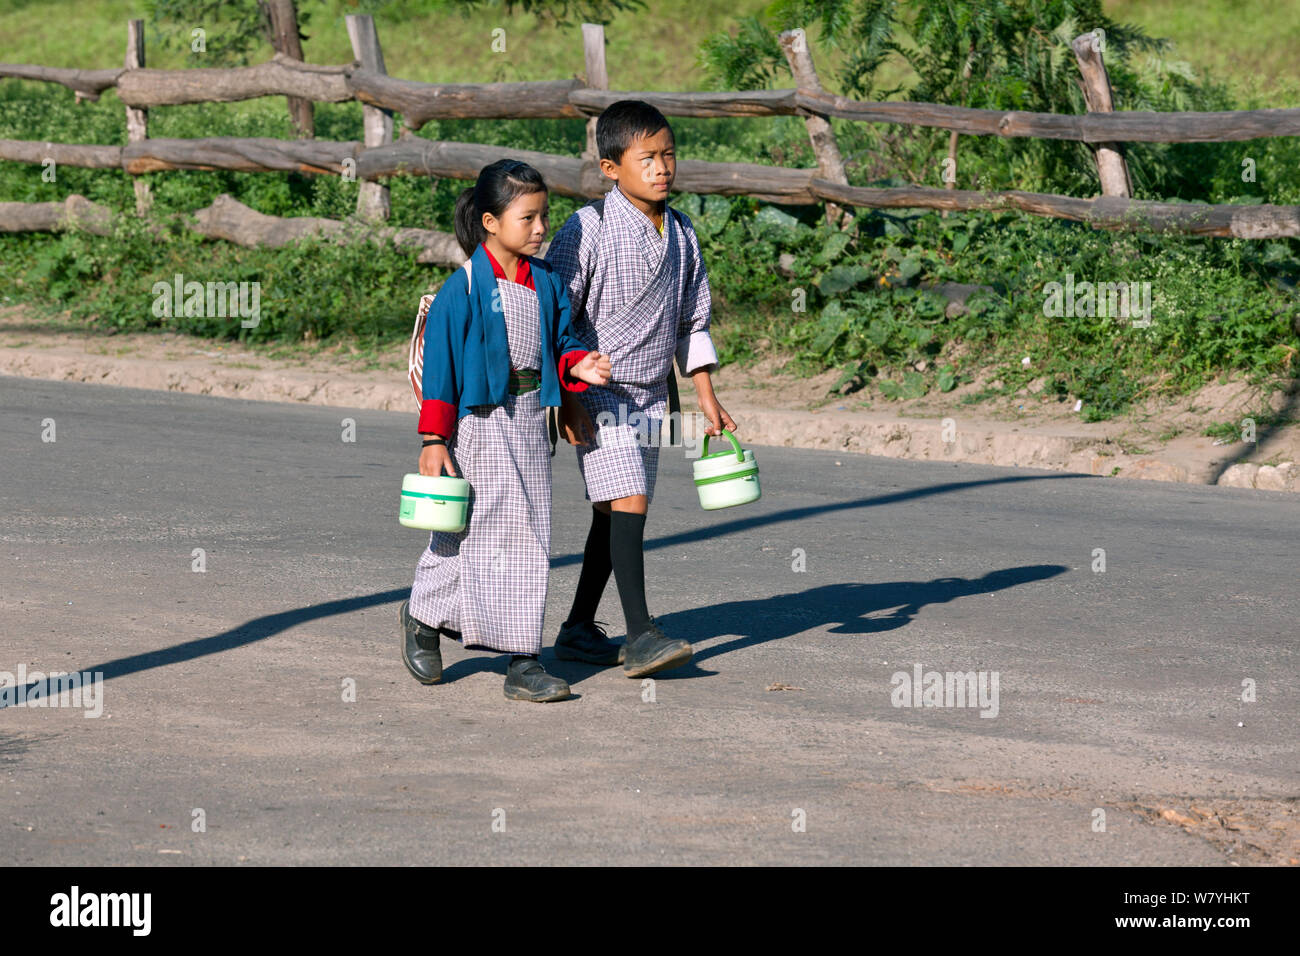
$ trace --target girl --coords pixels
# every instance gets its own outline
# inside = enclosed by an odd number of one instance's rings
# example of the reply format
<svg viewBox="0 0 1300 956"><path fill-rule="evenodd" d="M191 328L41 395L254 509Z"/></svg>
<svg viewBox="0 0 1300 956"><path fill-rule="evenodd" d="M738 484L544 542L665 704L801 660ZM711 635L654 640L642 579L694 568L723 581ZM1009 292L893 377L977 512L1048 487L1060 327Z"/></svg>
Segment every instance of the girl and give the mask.
<svg viewBox="0 0 1300 956"><path fill-rule="evenodd" d="M570 330L568 294L545 261L534 257L547 231L547 191L539 171L523 162L503 159L482 169L475 185L460 194L455 211L455 234L470 260L444 283L428 312L424 342L422 406L418 429L424 438L418 471L424 475L461 475L472 488L467 529L458 533L434 532L418 563L410 599L400 607L403 663L422 684L441 680L440 634L462 641L463 646L511 653L504 689L508 699L550 702L571 696L567 682L546 672L539 662L549 567L551 483L545 406L559 406L561 387L575 392L610 381L609 357L586 349Z"/></svg>

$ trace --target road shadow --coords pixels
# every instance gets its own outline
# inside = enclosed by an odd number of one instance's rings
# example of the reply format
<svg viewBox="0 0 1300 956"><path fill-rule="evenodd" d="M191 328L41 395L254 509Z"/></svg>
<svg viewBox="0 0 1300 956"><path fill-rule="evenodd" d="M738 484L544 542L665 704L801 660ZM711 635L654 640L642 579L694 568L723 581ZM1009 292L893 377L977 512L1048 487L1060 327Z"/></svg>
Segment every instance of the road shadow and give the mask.
<svg viewBox="0 0 1300 956"><path fill-rule="evenodd" d="M409 597L409 586L263 615L220 633L155 650L75 669L101 675L104 681L241 647L264 640L297 625L399 601ZM735 533L775 523L798 520L812 515L872 507L991 485L1048 480L1093 480L1090 476L1058 473L1038 475L1017 475L940 484L852 500L755 514L646 541L645 550L649 551ZM740 603L752 608L745 612L781 616L780 601L790 599L791 595ZM455 666L455 678L500 666L497 654L484 654L482 666L459 661ZM913 596L921 596L926 584L893 584L829 586L871 588L877 596L892 588L912 589ZM552 559L552 568L581 562L582 554L576 553ZM705 612L691 612L692 618L673 623L686 633ZM42 682L30 682L21 696L42 695ZM742 638L743 646L786 635ZM840 623L844 624L869 611L860 610ZM0 699L0 709L15 705ZM692 666L681 670L686 674L699 669ZM546 660L547 669L561 662ZM909 603L905 598L888 606ZM577 665L590 673L598 669ZM555 670L568 681L570 675Z"/></svg>
<svg viewBox="0 0 1300 956"><path fill-rule="evenodd" d="M874 507L981 487L1032 481L1057 480L1103 480L1090 475L1067 473L1054 473L1038 475L1016 475L977 480L945 483L891 493L826 504L812 505L765 513L760 512L714 524L705 524L693 530L646 540L643 549L649 551L698 541L787 521L795 521L816 515ZM551 568L582 563L581 552L552 557Z"/></svg>
<svg viewBox="0 0 1300 956"><path fill-rule="evenodd" d="M734 651L820 628L834 635L868 635L905 627L922 608L976 595L991 593L1055 577L1070 569L1061 565L1033 565L996 570L974 579L948 577L924 581L835 584L763 598L735 601L655 617L669 636L684 638L696 646L691 665L654 676L658 679L688 679L716 674L698 666L703 662ZM548 669L574 684L602 669L585 665L547 662ZM719 644L707 643L723 637L734 638Z"/></svg>
<svg viewBox="0 0 1300 956"><path fill-rule="evenodd" d="M731 641L707 647L694 656L699 661L814 628L827 627L829 634L858 635L880 633L904 627L912 621L921 608L976 595L991 593L1055 577L1070 570L1063 565L1033 565L996 570L974 579L947 577L924 581L837 584L761 599L730 602L695 612L676 612L663 618L664 629L698 643L729 635L739 635ZM870 616L886 610L886 615Z"/></svg>
<svg viewBox="0 0 1300 956"><path fill-rule="evenodd" d="M279 634L296 625L400 601L410 596L410 586L361 596L330 601L319 604L261 616L214 635L185 642L164 649L128 656L75 670L101 675L104 681L156 668L179 663L245 646ZM49 681L36 681L26 684L24 696L45 691ZM397 624L394 615L392 626L394 650L396 654ZM13 705L0 700L0 709Z"/></svg>

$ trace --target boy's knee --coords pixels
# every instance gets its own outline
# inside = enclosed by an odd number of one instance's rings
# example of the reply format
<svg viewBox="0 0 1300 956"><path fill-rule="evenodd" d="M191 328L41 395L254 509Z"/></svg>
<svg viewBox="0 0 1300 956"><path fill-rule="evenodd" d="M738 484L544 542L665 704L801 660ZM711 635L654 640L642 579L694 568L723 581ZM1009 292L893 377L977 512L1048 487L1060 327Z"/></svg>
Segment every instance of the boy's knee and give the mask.
<svg viewBox="0 0 1300 956"><path fill-rule="evenodd" d="M609 505L613 511L626 512L640 514L646 514L648 509L648 495L633 495L612 500Z"/></svg>

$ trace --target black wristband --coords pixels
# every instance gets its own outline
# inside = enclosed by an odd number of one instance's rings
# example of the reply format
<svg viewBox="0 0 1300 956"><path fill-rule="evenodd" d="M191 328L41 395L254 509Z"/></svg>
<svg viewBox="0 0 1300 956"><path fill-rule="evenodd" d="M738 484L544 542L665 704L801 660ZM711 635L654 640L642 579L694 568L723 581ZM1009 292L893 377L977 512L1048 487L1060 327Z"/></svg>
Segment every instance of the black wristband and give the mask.
<svg viewBox="0 0 1300 956"><path fill-rule="evenodd" d="M430 439L422 440L422 447L427 447L433 445L439 445L446 446L447 442L444 438L434 438Z"/></svg>

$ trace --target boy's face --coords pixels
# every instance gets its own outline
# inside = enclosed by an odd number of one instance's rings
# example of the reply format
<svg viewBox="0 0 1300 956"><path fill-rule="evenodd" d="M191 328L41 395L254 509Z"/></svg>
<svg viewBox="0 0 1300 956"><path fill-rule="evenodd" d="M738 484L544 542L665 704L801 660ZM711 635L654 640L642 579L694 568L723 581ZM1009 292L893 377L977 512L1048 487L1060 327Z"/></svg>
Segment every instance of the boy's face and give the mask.
<svg viewBox="0 0 1300 956"><path fill-rule="evenodd" d="M663 202L667 199L676 171L675 146L671 130L666 127L655 133L636 137L624 152L618 163L605 159L600 160L600 167L605 176L616 181L620 189L629 197L647 203Z"/></svg>
<svg viewBox="0 0 1300 956"><path fill-rule="evenodd" d="M484 212L482 219L485 230L499 241L504 248L518 255L535 255L546 235L548 223L548 194L541 191L517 196L499 218Z"/></svg>

